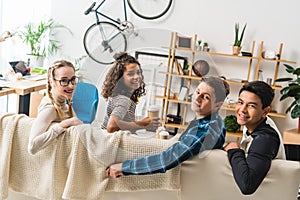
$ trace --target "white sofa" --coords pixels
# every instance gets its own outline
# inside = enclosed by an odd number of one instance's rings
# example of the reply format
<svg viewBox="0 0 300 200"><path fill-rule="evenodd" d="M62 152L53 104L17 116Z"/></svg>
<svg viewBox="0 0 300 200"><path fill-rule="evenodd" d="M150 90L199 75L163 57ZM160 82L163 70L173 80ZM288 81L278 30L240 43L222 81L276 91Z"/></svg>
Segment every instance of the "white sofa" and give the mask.
<svg viewBox="0 0 300 200"><path fill-rule="evenodd" d="M200 199L207 200L219 200L224 199L241 200L245 199L252 200L263 200L267 199L278 200L294 200L297 198L298 188L300 181L300 163L296 161L274 160L270 170L263 182L254 194L246 196L241 194L233 178L231 168L228 162L226 151L218 150L204 152L190 160L183 163L180 170L181 192L175 191L160 190L148 191L120 192L116 191L110 192L104 192L104 200L154 200L177 200L175 199L188 200ZM21 191L15 192L15 188L11 186L11 179L9 182L9 191L7 200L33 200L36 198L26 196L26 191ZM24 124L24 128L31 125L32 119L25 117L18 121L18 126ZM3 127L9 122L9 117L1 120L0 126ZM26 139L28 136L28 132L19 133L17 134ZM0 139L0 150L3 151L3 141ZM0 136L4 134L3 128L0 131ZM3 178L2 176L0 186L4 184ZM17 139L15 134L13 141ZM6 191L0 191L2 195ZM15 163L10 163L9 167ZM9 170L14 170L11 166ZM82 188L83 191L88 188ZM48 187L52 187L52 185L48 185Z"/></svg>

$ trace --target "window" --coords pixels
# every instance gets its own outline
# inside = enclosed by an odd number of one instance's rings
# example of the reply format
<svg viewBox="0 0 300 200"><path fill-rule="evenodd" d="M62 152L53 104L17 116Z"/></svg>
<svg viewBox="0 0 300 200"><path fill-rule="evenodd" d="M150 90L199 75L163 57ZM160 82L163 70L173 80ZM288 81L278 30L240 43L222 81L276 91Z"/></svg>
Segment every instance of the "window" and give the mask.
<svg viewBox="0 0 300 200"><path fill-rule="evenodd" d="M30 22L35 22L42 19L48 19L50 15L51 7L51 0L28 0L24 1L16 0L0 0L0 35L5 31L9 31L12 33L16 32L17 28L21 27ZM5 74L10 68L9 61L20 60L27 61L27 48L22 42L16 35L0 43L0 74ZM15 112L16 106L16 95L10 95L8 96L0 97L0 104L6 106L1 106L0 112ZM7 107L8 99L10 103Z"/></svg>

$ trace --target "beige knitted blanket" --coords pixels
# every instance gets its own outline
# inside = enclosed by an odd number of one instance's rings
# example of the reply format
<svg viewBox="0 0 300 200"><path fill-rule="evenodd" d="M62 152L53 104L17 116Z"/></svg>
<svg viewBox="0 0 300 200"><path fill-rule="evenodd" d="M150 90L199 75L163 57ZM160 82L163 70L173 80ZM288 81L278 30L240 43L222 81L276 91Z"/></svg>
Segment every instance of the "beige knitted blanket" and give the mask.
<svg viewBox="0 0 300 200"><path fill-rule="evenodd" d="M102 199L104 191L126 191L159 190L157 189L180 191L180 167L175 168L163 174L136 176L129 176L116 179L110 179L105 176L105 170L110 164L159 152L177 141L167 140L161 140L153 138L149 139L141 139L128 134L124 131L120 131L113 134L108 134L96 127L86 124L70 128L49 145L35 155L28 154L27 149L28 139L32 123L34 119L21 114L3 114L0 118L0 198L3 199L7 198L9 188L27 195L42 199Z"/></svg>

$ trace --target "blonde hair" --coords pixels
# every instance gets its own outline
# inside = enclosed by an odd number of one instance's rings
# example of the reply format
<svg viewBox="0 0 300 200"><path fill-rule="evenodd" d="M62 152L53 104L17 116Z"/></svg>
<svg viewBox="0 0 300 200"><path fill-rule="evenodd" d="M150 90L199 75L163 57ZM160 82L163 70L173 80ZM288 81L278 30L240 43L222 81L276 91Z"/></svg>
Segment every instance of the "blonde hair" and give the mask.
<svg viewBox="0 0 300 200"><path fill-rule="evenodd" d="M73 64L71 62L64 60L61 60L54 62L52 66L50 67L49 68L47 74L47 93L59 116L61 120L67 119L66 118L61 108L56 102L53 97L51 91L52 87L50 83L52 81L50 81L51 79L54 80L54 74L55 70L59 68L69 66L67 67L72 67L75 73L75 68ZM72 99L68 99L69 109L69 114L70 118L74 116L74 111L72 107Z"/></svg>

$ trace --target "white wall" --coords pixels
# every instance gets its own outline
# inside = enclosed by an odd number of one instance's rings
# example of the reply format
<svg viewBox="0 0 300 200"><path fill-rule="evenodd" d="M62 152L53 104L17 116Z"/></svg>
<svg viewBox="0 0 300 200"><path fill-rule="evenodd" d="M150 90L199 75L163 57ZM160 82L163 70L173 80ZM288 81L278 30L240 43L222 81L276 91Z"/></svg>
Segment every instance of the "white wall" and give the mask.
<svg viewBox="0 0 300 200"><path fill-rule="evenodd" d="M298 10L300 2L296 0L280 1L282 0L266 1L255 0L249 1L227 0L212 0L208 1L200 0L175 0L172 9L167 16L162 19L154 21L149 21L141 19L136 16L129 10L129 20L133 22L140 33L138 37L130 39L129 51L146 47L159 48L162 46L168 46L171 31L176 31L182 34L190 36L196 34L203 40L209 43L212 51L230 53L232 44L234 39L234 23L238 22L241 24L247 23L247 27L243 43L243 49L249 51L253 39L257 42L264 41L266 49L277 50L282 41L284 45L282 58L293 60L300 62L300 55L299 25L300 13ZM83 14L93 1L71 0L52 0L51 16L56 20L70 28L73 32L74 36L62 34L58 36L64 41L61 55L57 56L54 60L60 57L76 58L85 54L82 41L84 32L93 21L93 16L86 16ZM81 72L88 81L97 84L100 89L102 80L108 66L102 66L88 59L83 62ZM230 61L225 65L220 66L222 62L219 57L215 62L213 57L210 60L212 68L211 72L223 74L222 68L228 71L234 71L239 75L244 75L248 65L242 66L231 66ZM104 9L109 11L114 16L122 16L122 5L120 0L110 0ZM278 125L281 131L293 128L297 126L297 120L291 120L288 114L287 119L279 118L273 118ZM273 68L266 64L261 67L264 69L264 78L272 77ZM286 103L279 102L277 98L275 106L280 112L284 112ZM235 92L232 93L232 98L237 98L236 93L237 89L234 88ZM286 76L285 72L282 69L280 73ZM27 14L23 12L22 15Z"/></svg>

